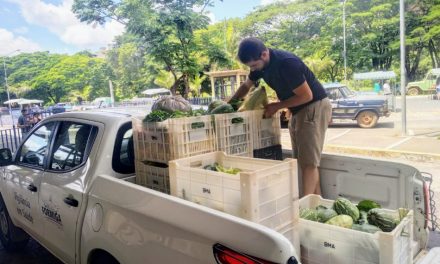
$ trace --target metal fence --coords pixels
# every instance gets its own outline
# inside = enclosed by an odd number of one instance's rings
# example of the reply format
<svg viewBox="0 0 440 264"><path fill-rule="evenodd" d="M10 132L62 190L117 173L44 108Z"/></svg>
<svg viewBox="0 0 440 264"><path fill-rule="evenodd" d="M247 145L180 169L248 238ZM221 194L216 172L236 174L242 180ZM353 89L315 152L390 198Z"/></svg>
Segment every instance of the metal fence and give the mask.
<svg viewBox="0 0 440 264"><path fill-rule="evenodd" d="M188 100L191 104L196 105L208 105L212 102L212 98L210 97L205 97L203 98L197 97L193 98L189 98Z"/></svg>
<svg viewBox="0 0 440 264"><path fill-rule="evenodd" d="M0 130L0 140L1 148L9 148L12 152L16 151L21 141L26 134L31 129L31 125L23 128L19 128L15 127L10 129L6 129Z"/></svg>
<svg viewBox="0 0 440 264"><path fill-rule="evenodd" d="M0 148L9 148L12 152L16 151L21 141L32 128L36 123L49 116L52 115L52 112L46 111L35 113L31 113L24 115L24 127L18 127L18 120L14 120L14 125L10 128L0 130ZM39 120L36 119L39 118Z"/></svg>

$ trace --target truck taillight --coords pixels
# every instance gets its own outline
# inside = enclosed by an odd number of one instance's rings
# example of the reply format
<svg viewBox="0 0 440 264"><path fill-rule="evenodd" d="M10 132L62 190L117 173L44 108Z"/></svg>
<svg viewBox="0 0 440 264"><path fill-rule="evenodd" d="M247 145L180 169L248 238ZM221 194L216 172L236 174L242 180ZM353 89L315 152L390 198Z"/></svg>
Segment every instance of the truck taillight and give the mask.
<svg viewBox="0 0 440 264"><path fill-rule="evenodd" d="M222 264L276 264L276 263L251 256L233 250L222 245L217 243L213 247L213 252L217 263Z"/></svg>

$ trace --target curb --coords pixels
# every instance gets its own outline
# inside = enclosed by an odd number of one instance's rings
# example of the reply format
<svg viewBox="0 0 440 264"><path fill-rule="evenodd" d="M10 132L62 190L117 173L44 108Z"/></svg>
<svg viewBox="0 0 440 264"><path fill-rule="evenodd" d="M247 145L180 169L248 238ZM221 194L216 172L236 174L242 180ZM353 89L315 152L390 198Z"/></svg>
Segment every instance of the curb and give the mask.
<svg viewBox="0 0 440 264"><path fill-rule="evenodd" d="M440 154L418 152L404 151L391 150L368 148L356 147L352 147L348 146L327 144L328 145L324 145L324 149L323 152L335 153L344 154L350 154L366 156L374 157L379 158L396 158L405 159L410 161L425 162L436 162L440 161Z"/></svg>

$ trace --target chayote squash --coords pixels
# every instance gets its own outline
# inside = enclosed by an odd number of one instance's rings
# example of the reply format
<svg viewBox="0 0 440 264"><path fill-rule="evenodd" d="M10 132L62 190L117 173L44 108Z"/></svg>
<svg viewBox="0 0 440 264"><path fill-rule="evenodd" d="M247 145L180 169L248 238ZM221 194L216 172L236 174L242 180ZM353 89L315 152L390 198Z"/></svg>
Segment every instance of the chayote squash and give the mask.
<svg viewBox="0 0 440 264"><path fill-rule="evenodd" d="M333 225L346 228L352 228L353 224L353 219L351 216L345 215L338 215L325 222L327 224Z"/></svg>
<svg viewBox="0 0 440 264"><path fill-rule="evenodd" d="M333 205L333 208L338 214L343 215L350 215L355 223L358 220L360 215L359 210L356 206L347 199L341 197L336 199Z"/></svg>

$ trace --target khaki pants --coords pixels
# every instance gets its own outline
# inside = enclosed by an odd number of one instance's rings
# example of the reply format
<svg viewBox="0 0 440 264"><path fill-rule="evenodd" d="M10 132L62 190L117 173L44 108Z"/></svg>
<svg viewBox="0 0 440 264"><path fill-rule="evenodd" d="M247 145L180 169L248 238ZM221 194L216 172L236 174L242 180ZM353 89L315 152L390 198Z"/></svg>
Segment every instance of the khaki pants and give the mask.
<svg viewBox="0 0 440 264"><path fill-rule="evenodd" d="M324 143L326 130L331 120L332 111L331 104L328 98L326 98L308 105L295 114L292 115L289 124L289 129L292 142L293 156L298 160L298 164L302 167L307 166L312 166L317 167L320 165L321 155Z"/></svg>

